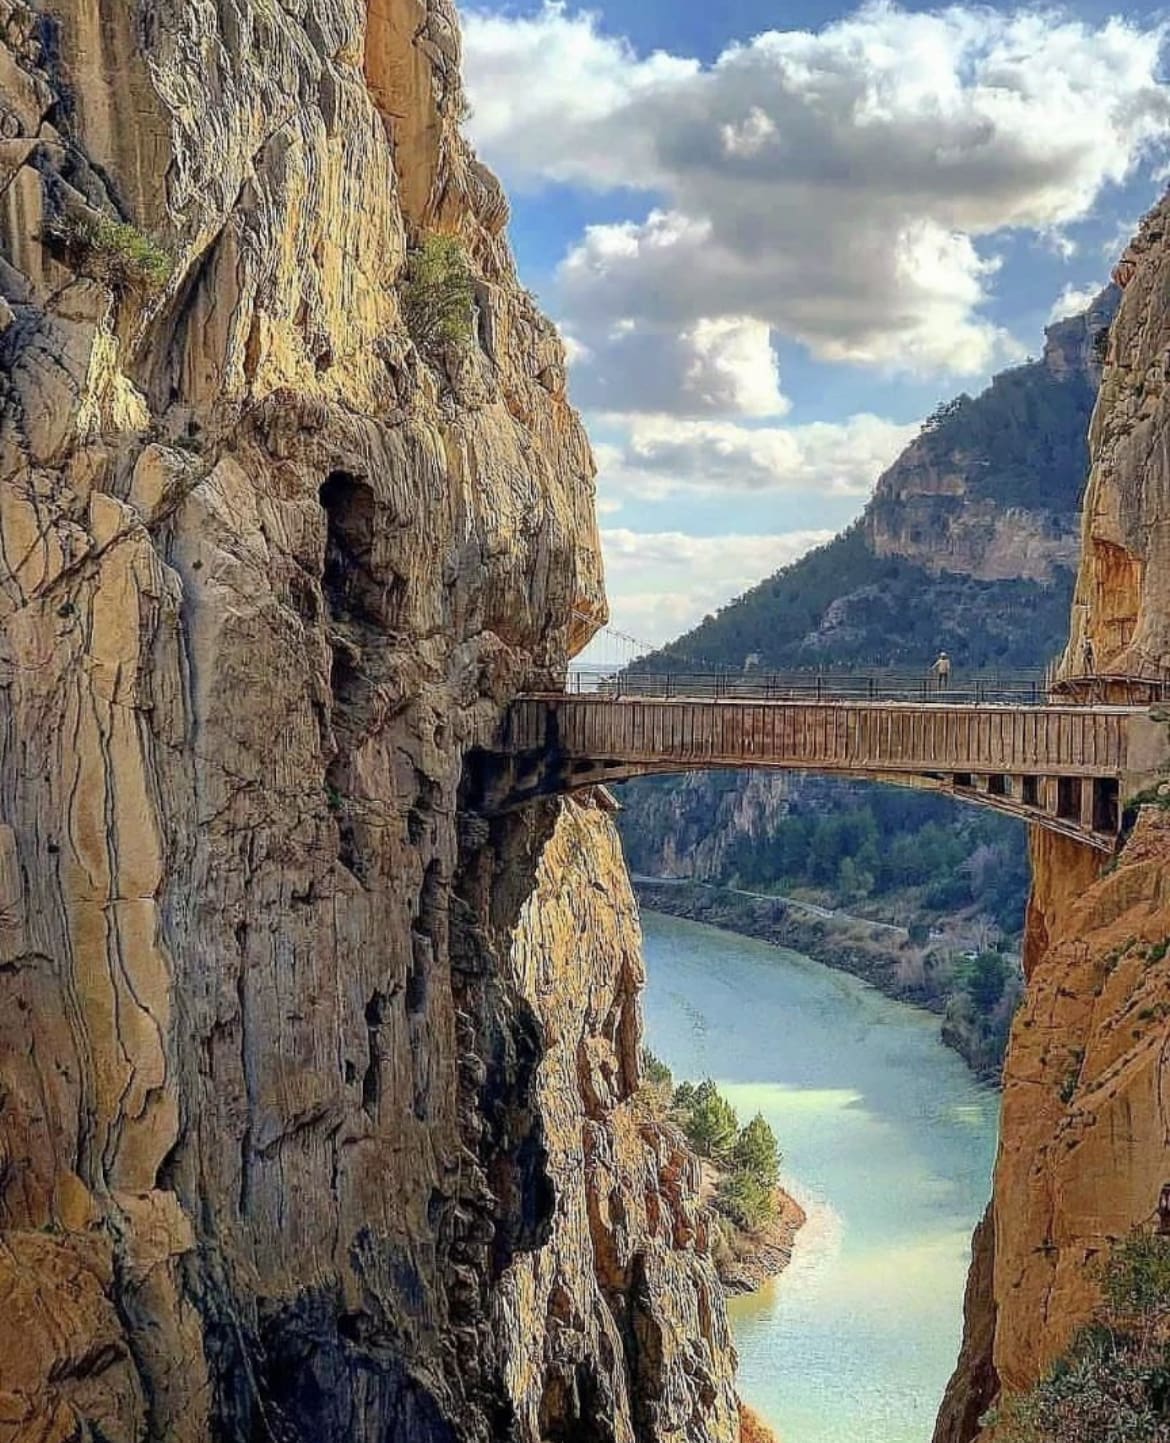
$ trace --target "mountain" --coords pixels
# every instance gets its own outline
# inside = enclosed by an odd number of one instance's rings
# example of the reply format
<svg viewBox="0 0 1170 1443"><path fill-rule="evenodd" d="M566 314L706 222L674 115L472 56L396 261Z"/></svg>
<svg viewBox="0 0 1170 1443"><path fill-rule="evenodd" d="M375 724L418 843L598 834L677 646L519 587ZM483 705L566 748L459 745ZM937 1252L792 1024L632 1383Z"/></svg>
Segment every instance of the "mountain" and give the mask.
<svg viewBox="0 0 1170 1443"><path fill-rule="evenodd" d="M648 659L652 669L741 668L752 654L765 669L837 664L916 665L930 661L941 646L950 652L957 666L1040 666L1063 649L1078 546L1078 504L1087 471L1086 433L1100 378L1101 341L1117 308L1119 291L1110 285L1085 312L1048 328L1042 357L998 375L980 396L960 395L930 416L919 435L880 478L860 521L832 541L766 580Z"/></svg>

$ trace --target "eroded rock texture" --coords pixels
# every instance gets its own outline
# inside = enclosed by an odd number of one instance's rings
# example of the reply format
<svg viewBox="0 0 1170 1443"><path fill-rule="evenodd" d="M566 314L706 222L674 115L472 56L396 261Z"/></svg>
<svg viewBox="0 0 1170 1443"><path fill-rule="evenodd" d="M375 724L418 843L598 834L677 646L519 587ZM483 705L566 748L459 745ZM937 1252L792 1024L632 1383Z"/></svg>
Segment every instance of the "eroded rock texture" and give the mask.
<svg viewBox="0 0 1170 1443"><path fill-rule="evenodd" d="M1125 297L1110 337L1100 396L1090 432L1093 465L1084 506L1082 551L1066 670L1075 673L1095 668L1099 673L1160 677L1170 672L1170 456L1166 443L1170 419L1170 394L1167 390L1167 355L1170 348L1170 308L1165 291L1170 268L1167 229L1170 219L1170 197L1150 212L1114 273ZM1093 649L1086 658L1086 639Z"/></svg>
<svg viewBox="0 0 1170 1443"><path fill-rule="evenodd" d="M562 345L514 278L501 188L460 141L459 35L449 0L3 0L0 4L0 687L0 1437L6 1442L502 1438L532 1411L517 1351L552 1314L518 1312L517 1271L574 1247L583 1308L593 1239L571 1235L543 1066L548 1015L525 981L540 953L512 939L557 814L548 809L488 825L458 809L463 760L520 685L555 679L604 613L588 444L565 395ZM459 236L475 273L476 334L470 346L421 357L402 322L401 286L407 249L435 230ZM707 1328L714 1395L692 1396L666 1343L638 1352L625 1407L653 1409L658 1437L725 1433L726 1327L718 1307ZM131 222L175 259L159 291L105 284L102 257L51 239L97 213ZM698 1299L709 1269L630 1244L603 1286L630 1339L682 1274ZM636 976L607 985L629 1014L618 1039L579 996L581 1044L618 1059L590 1120L617 1137L629 1088ZM630 1139L631 1178L657 1177L646 1139Z"/></svg>
<svg viewBox="0 0 1170 1443"><path fill-rule="evenodd" d="M520 1404L521 1437L614 1440L735 1439L738 1433L732 1350L720 1283L708 1253L708 1213L699 1206L700 1168L678 1131L653 1120L637 1102L643 973L640 930L617 835L607 810L567 803L552 840L543 853L534 894L527 903L514 952L517 985L541 1021L547 1047L538 1092L557 1201L550 1245L517 1261L504 1286L502 1313L511 1390Z"/></svg>
<svg viewBox="0 0 1170 1443"><path fill-rule="evenodd" d="M939 1421L935 1443L966 1443L979 1434L979 1419L1000 1389L1017 1392L1036 1382L1089 1317L1097 1298L1094 1266L1115 1242L1155 1219L1160 1190L1170 1178L1170 822L1166 797L1150 796L1116 864L1102 869L1099 859L1070 840L1037 832L1032 843L1034 881L1025 941L1026 996L1014 1026L1006 1068L1001 1144L989 1222L977 1233L963 1353ZM1103 384L1091 431L1093 467L1086 503L1084 546L1065 673L1085 670L1162 677L1170 675L1170 596L1166 591L1170 513L1165 444L1168 425L1161 370L1170 336L1166 281L1170 270L1164 203L1149 217L1117 273L1126 290L1110 339Z"/></svg>
<svg viewBox="0 0 1170 1443"><path fill-rule="evenodd" d="M1042 358L999 374L977 401L964 394L939 410L939 424L928 425L881 477L861 522L869 548L879 557L902 557L923 567L930 575L961 574L983 581L1025 580L1049 585L1077 567L1076 518L1084 475L1084 417L1090 412L1100 379L1105 336L1118 307L1119 290L1111 285L1085 311L1047 327Z"/></svg>

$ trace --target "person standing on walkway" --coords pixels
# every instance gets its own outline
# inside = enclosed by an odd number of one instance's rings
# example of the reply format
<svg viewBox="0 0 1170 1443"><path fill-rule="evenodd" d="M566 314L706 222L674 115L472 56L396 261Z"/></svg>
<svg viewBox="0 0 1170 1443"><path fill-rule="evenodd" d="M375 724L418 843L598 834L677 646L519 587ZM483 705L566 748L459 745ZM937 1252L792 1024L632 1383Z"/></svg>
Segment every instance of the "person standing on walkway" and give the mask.
<svg viewBox="0 0 1170 1443"><path fill-rule="evenodd" d="M946 690L949 684L951 668L951 661L946 651L941 651L930 670L935 679L936 688L939 692Z"/></svg>

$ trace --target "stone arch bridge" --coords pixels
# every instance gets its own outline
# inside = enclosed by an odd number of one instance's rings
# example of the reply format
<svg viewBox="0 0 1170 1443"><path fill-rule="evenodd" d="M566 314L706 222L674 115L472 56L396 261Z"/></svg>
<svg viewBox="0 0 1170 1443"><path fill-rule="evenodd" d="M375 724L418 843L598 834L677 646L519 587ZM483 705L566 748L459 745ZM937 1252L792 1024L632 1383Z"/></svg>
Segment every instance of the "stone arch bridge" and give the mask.
<svg viewBox="0 0 1170 1443"><path fill-rule="evenodd" d="M721 690L658 678L652 694L640 694L625 683L584 694L557 693L524 695L513 704L482 759L469 801L485 812L508 810L531 800L643 775L721 768L772 768L845 776L935 791L1010 814L1106 851L1116 847L1126 802L1170 774L1170 712L1151 700L1070 700L1042 689L1023 694L885 696L872 684L859 695L797 695L775 695L759 682L747 696L737 682Z"/></svg>

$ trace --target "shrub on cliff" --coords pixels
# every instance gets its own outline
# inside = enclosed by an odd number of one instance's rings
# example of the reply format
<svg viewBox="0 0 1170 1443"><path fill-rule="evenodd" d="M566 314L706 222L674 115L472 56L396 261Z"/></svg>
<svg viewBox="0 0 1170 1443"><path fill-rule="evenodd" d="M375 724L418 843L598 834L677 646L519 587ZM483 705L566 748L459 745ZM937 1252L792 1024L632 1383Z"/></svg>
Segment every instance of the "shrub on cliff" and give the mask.
<svg viewBox="0 0 1170 1443"><path fill-rule="evenodd" d="M639 1095L643 1103L657 1116L665 1115L670 1106L673 1093L673 1075L669 1067L648 1048L644 1046L641 1050L641 1084Z"/></svg>
<svg viewBox="0 0 1170 1443"><path fill-rule="evenodd" d="M160 290L173 272L173 260L163 247L132 225L117 221L101 213L77 211L52 217L45 224L43 236L77 272L107 285L119 293L132 292L147 297Z"/></svg>
<svg viewBox="0 0 1170 1443"><path fill-rule="evenodd" d="M673 1090L673 1075L669 1066L647 1047L642 1047L641 1052L641 1067L643 1079L649 1085Z"/></svg>
<svg viewBox="0 0 1170 1443"><path fill-rule="evenodd" d="M1103 1274L1103 1300L1091 1324L1078 1333L1067 1351L1034 1389L1009 1400L995 1418L997 1443L1166 1443L1170 1438L1170 1239L1137 1233L1116 1248Z"/></svg>
<svg viewBox="0 0 1170 1443"><path fill-rule="evenodd" d="M450 235L431 235L408 257L406 277L401 292L402 312L409 334L420 352L429 357L447 346L464 346L470 341L473 327L474 297L470 267L465 250L458 238Z"/></svg>

